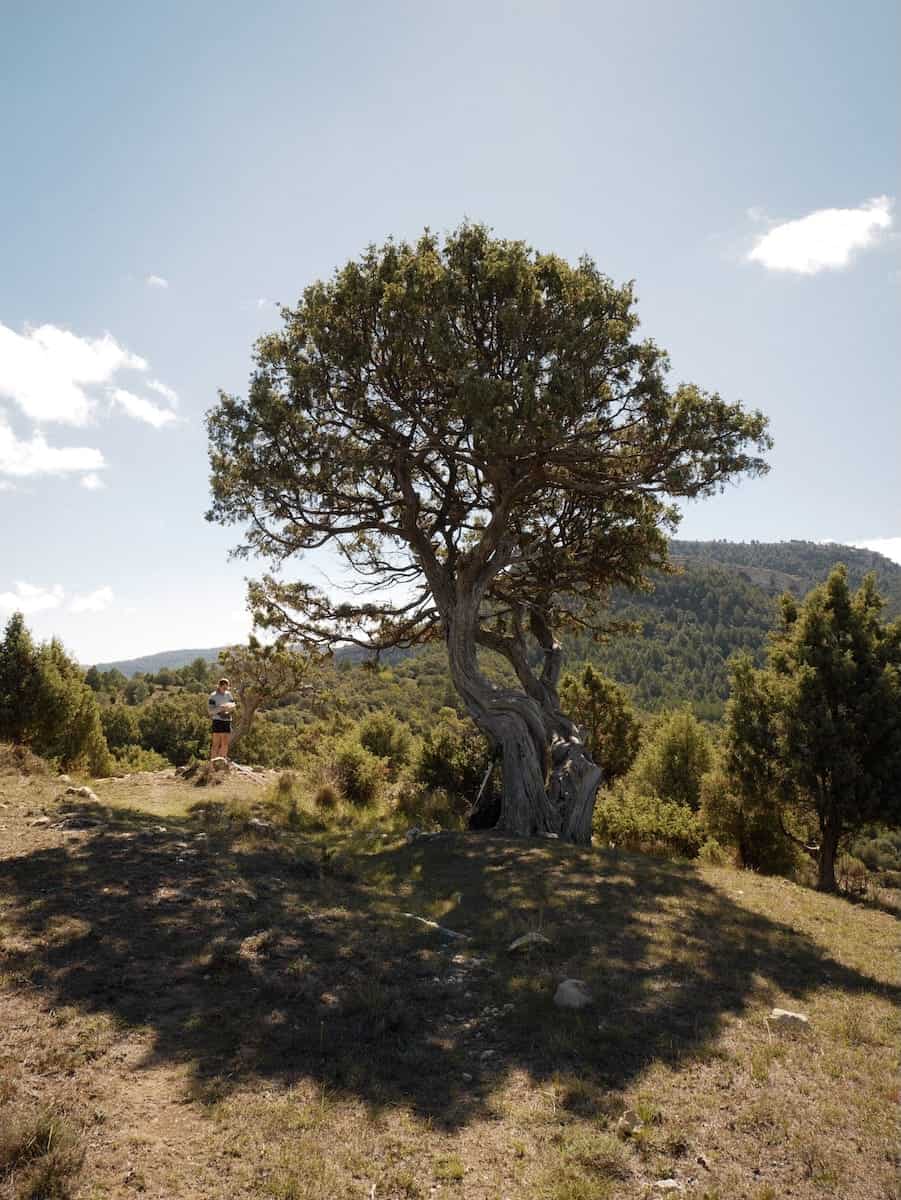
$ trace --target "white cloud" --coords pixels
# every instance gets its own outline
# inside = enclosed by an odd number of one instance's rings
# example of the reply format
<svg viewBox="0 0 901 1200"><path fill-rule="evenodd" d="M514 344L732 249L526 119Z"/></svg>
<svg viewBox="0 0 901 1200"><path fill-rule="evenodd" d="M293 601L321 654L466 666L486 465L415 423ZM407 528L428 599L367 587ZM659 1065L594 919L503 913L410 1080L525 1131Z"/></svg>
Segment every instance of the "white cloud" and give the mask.
<svg viewBox="0 0 901 1200"><path fill-rule="evenodd" d="M177 420L171 409L159 407L149 400L123 389L113 389L112 398L115 404L133 418L144 422L156 428L160 428Z"/></svg>
<svg viewBox="0 0 901 1200"><path fill-rule="evenodd" d="M11 611L19 611L26 615L57 608L62 605L65 593L59 584L48 588L32 585L22 581L15 581L14 591L0 593L0 609Z"/></svg>
<svg viewBox="0 0 901 1200"><path fill-rule="evenodd" d="M879 196L854 209L820 209L804 217L777 225L757 240L747 258L772 270L790 271L802 274L815 274L826 269L838 269L849 265L854 251L865 249L876 241L881 231L888 229L892 223L892 200L886 196Z"/></svg>
<svg viewBox="0 0 901 1200"><path fill-rule="evenodd" d="M38 475L55 475L76 472L94 472L106 466L100 450L89 447L51 447L39 430L33 433L30 441L19 440L4 418L0 413L0 475L23 477Z"/></svg>
<svg viewBox="0 0 901 1200"><path fill-rule="evenodd" d="M887 538L867 539L846 543L852 546L863 549L867 549L881 554L895 562L901 564L901 536Z"/></svg>
<svg viewBox="0 0 901 1200"><path fill-rule="evenodd" d="M52 421L74 425L84 425L90 420L97 401L86 389L92 386L108 383L118 371L125 369L145 371L148 363L122 346L108 333L97 339L83 338L51 325L28 328L21 335L0 322L0 395L15 402L26 416L36 421Z"/></svg>
<svg viewBox="0 0 901 1200"><path fill-rule="evenodd" d="M101 477L94 473L90 473L82 477L81 482L82 487L91 490L99 490L105 488L105 484Z"/></svg>
<svg viewBox="0 0 901 1200"><path fill-rule="evenodd" d="M164 398L174 410L178 405L178 395L174 390L158 380L154 379L147 382L148 388Z"/></svg>
<svg viewBox="0 0 901 1200"><path fill-rule="evenodd" d="M94 612L102 612L109 608L114 600L114 594L110 586L104 586L89 593L74 596L69 605L69 611L73 613Z"/></svg>
<svg viewBox="0 0 901 1200"><path fill-rule="evenodd" d="M275 302L265 297L259 297L256 301L256 307L261 310L274 305Z"/></svg>
<svg viewBox="0 0 901 1200"><path fill-rule="evenodd" d="M168 289L169 283L167 279L155 274L150 274L145 277L145 283L150 287L160 289Z"/></svg>

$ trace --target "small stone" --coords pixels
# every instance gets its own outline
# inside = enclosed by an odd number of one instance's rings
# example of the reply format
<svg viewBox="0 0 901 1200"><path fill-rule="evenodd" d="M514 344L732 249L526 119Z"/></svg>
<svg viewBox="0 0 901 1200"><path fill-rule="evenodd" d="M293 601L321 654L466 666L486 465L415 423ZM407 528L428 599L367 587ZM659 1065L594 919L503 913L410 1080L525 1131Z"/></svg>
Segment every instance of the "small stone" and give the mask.
<svg viewBox="0 0 901 1200"><path fill-rule="evenodd" d="M463 1082L467 1084L472 1083L473 1079L473 1075L467 1072L463 1072L461 1077Z"/></svg>
<svg viewBox="0 0 901 1200"><path fill-rule="evenodd" d="M43 827L47 826L52 822L49 816L41 816L29 822L32 827Z"/></svg>
<svg viewBox="0 0 901 1200"><path fill-rule="evenodd" d="M551 945L550 939L538 932L533 931L525 934L517 938L509 945L508 950L512 952L518 950L540 945Z"/></svg>
<svg viewBox="0 0 901 1200"><path fill-rule="evenodd" d="M584 981L577 979L565 979L559 985L554 996L554 1002L557 1007L575 1009L581 1009L590 1005L593 1001L593 996L588 986Z"/></svg>
<svg viewBox="0 0 901 1200"><path fill-rule="evenodd" d="M618 1137L625 1139L629 1138L641 1128L643 1123L637 1113L633 1110L627 1109L618 1120L615 1127L615 1131Z"/></svg>
<svg viewBox="0 0 901 1200"><path fill-rule="evenodd" d="M61 784L71 784L71 777L67 774L60 774L57 778L57 782Z"/></svg>
<svg viewBox="0 0 901 1200"><path fill-rule="evenodd" d="M807 1032L810 1028L810 1021L806 1015L774 1007L767 1019L768 1026L774 1026L778 1029L797 1032Z"/></svg>
<svg viewBox="0 0 901 1200"><path fill-rule="evenodd" d="M247 827L258 832L272 832L274 828L273 823L252 816L246 823Z"/></svg>
<svg viewBox="0 0 901 1200"><path fill-rule="evenodd" d="M408 829L405 834L405 839L408 845L413 844L422 834L422 830L418 827L415 826Z"/></svg>
<svg viewBox="0 0 901 1200"><path fill-rule="evenodd" d="M654 1182L652 1186L655 1191L664 1194L682 1192L685 1186L678 1180L670 1178L659 1180Z"/></svg>
<svg viewBox="0 0 901 1200"><path fill-rule="evenodd" d="M482 1063L486 1063L497 1056L497 1051L491 1049L483 1050L479 1056Z"/></svg>

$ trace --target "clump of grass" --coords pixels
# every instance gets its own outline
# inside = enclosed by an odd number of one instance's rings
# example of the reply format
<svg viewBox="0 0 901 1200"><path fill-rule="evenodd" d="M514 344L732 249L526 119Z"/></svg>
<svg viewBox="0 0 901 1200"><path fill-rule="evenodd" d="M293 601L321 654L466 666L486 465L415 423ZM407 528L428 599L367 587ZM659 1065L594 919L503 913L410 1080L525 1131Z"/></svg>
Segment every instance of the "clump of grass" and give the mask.
<svg viewBox="0 0 901 1200"><path fill-rule="evenodd" d="M622 1142L612 1133L601 1131L581 1131L568 1140L564 1147L564 1154L581 1166L610 1179L626 1179L630 1176L629 1154Z"/></svg>
<svg viewBox="0 0 901 1200"><path fill-rule="evenodd" d="M0 1128L0 1179L18 1176L17 1200L68 1200L72 1177L79 1171L83 1158L83 1152L78 1135L65 1118L49 1109L35 1113L4 1113L4 1120Z"/></svg>
<svg viewBox="0 0 901 1200"><path fill-rule="evenodd" d="M339 796L335 787L331 784L326 782L321 784L316 791L313 800L316 809L329 811L333 810L338 806L339 800Z"/></svg>
<svg viewBox="0 0 901 1200"><path fill-rule="evenodd" d="M434 1177L437 1181L448 1182L460 1182L464 1178L465 1168L459 1157L454 1155L439 1157L434 1166Z"/></svg>

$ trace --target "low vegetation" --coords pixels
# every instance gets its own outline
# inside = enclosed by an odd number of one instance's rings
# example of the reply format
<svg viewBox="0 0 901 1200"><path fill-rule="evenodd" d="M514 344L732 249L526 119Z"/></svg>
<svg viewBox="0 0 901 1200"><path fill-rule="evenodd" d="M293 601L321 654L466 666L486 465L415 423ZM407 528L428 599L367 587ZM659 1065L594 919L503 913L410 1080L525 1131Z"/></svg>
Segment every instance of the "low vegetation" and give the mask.
<svg viewBox="0 0 901 1200"><path fill-rule="evenodd" d="M676 1178L689 1200L751 1200L790 1195L797 1200L889 1200L897 1197L896 1056L900 982L889 946L897 925L890 913L751 872L606 848L591 849L456 831L407 839L388 778L374 804L359 806L336 794L326 807L301 775L270 772L264 784L233 772L211 789L163 773L95 781L96 800L67 794L51 774L7 753L0 788L0 1026L4 1030L0 1196L84 1200L130 1196L296 1198L646 1200L658 1180ZM564 976L586 981L594 1003L578 1013L554 1008L553 991ZM810 1029L789 1035L767 1022L773 1006L805 1013ZM513 939L532 931L548 940L511 952Z"/></svg>

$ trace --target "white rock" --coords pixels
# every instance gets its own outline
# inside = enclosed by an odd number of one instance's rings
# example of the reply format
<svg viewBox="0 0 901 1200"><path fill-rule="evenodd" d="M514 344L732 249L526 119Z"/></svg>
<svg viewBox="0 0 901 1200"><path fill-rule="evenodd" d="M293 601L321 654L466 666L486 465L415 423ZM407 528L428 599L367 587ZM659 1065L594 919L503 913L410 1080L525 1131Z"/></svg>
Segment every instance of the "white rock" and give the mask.
<svg viewBox="0 0 901 1200"><path fill-rule="evenodd" d="M71 777L67 774L60 774L57 778L57 782L61 784L71 784Z"/></svg>
<svg viewBox="0 0 901 1200"><path fill-rule="evenodd" d="M47 826L52 822L49 816L42 816L30 821L29 824L34 827L40 827Z"/></svg>
<svg viewBox="0 0 901 1200"><path fill-rule="evenodd" d="M767 1020L768 1025L773 1026L779 1029L795 1031L807 1031L810 1027L810 1021L806 1015L779 1008L773 1008Z"/></svg>
<svg viewBox="0 0 901 1200"><path fill-rule="evenodd" d="M678 1180L670 1178L659 1180L654 1182L653 1187L655 1191L663 1194L681 1192L684 1190L684 1185Z"/></svg>
<svg viewBox="0 0 901 1200"><path fill-rule="evenodd" d="M559 985L554 996L555 1005L562 1008L581 1009L590 1005L593 1001L593 997L588 986L584 981L576 979L565 979Z"/></svg>
<svg viewBox="0 0 901 1200"><path fill-rule="evenodd" d="M513 951L539 945L551 945L550 939L538 932L529 932L517 938L509 945L508 950Z"/></svg>
<svg viewBox="0 0 901 1200"><path fill-rule="evenodd" d="M229 769L229 762L225 757L217 756L211 760L211 766L214 771L221 772L227 772Z"/></svg>

